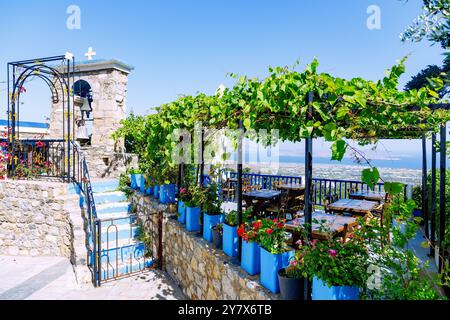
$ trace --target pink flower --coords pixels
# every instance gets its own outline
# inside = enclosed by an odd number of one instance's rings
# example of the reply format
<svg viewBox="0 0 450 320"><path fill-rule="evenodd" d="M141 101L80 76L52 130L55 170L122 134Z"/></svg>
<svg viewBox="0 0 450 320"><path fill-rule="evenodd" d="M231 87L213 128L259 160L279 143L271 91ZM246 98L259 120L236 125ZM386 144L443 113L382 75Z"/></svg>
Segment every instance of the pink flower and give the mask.
<svg viewBox="0 0 450 320"><path fill-rule="evenodd" d="M335 258L337 255L337 251L332 249L331 248L328 252L328 253L331 258Z"/></svg>
<svg viewBox="0 0 450 320"><path fill-rule="evenodd" d="M297 244L300 248L303 244L302 240L298 240L296 243L296 246Z"/></svg>
<svg viewBox="0 0 450 320"><path fill-rule="evenodd" d="M297 261L295 260L291 260L290 263L291 266L296 266L297 265Z"/></svg>
<svg viewBox="0 0 450 320"><path fill-rule="evenodd" d="M311 245L314 250L316 247L316 245L318 241L319 240L315 239L313 241L312 239Z"/></svg>

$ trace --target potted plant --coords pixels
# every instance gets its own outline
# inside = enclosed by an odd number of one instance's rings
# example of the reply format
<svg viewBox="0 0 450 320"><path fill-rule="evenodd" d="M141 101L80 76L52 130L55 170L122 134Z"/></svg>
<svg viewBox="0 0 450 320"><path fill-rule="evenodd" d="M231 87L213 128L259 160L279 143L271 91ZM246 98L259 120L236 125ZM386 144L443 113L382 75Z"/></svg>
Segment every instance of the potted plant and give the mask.
<svg viewBox="0 0 450 320"><path fill-rule="evenodd" d="M258 231L258 242L260 246L260 255L261 273L260 280L262 285L274 293L278 293L279 291L278 271L283 268L288 267L290 259L294 254L295 251L286 245L285 230L285 221L276 219L262 219L264 220L259 220L260 224Z"/></svg>
<svg viewBox="0 0 450 320"><path fill-rule="evenodd" d="M217 192L217 184L212 183L207 187L205 189L205 201L203 204L203 213L204 217L203 224L203 237L207 242L212 242L212 228L219 223L223 222L224 216L221 211L221 206L222 202L219 200Z"/></svg>
<svg viewBox="0 0 450 320"><path fill-rule="evenodd" d="M131 182L131 188L135 190L139 190L140 189L141 179L142 175L139 170L132 168L129 171Z"/></svg>
<svg viewBox="0 0 450 320"><path fill-rule="evenodd" d="M178 216L178 220L181 224L185 224L186 222L186 207L185 203L189 201L191 199L191 195L188 189L189 188L182 187L184 188L180 188L180 191L178 195L178 204L177 208Z"/></svg>
<svg viewBox="0 0 450 320"><path fill-rule="evenodd" d="M144 177L145 181L144 186L144 193L147 195L153 195L153 188L154 184L152 180L153 180L149 175L145 175Z"/></svg>
<svg viewBox="0 0 450 320"><path fill-rule="evenodd" d="M218 223L217 225L212 228L212 241L216 249L222 249L223 233L223 223Z"/></svg>
<svg viewBox="0 0 450 320"><path fill-rule="evenodd" d="M186 208L186 229L191 232L197 232L201 230L200 221L201 207L205 200L205 193L201 187L197 186L190 186L189 191L190 197L184 200Z"/></svg>
<svg viewBox="0 0 450 320"><path fill-rule="evenodd" d="M312 281L313 285L312 290L312 300L359 300L359 296L360 288L364 288L367 282L369 263L370 259L366 245L359 237L354 237L346 241L338 238L331 238L321 241L313 240L310 242L301 243L299 253L302 257L302 267L306 274Z"/></svg>
<svg viewBox="0 0 450 320"><path fill-rule="evenodd" d="M280 289L280 293L283 300L304 300L304 285L307 275L303 267L303 256L300 251L295 253L294 257L290 261L288 267L279 270L278 274L278 278Z"/></svg>
<svg viewBox="0 0 450 320"><path fill-rule="evenodd" d="M236 210L233 210L225 215L225 222L223 225L223 252L227 255L231 257L236 257L238 254L238 235L237 237L238 214Z"/></svg>
<svg viewBox="0 0 450 320"><path fill-rule="evenodd" d="M260 273L260 248L258 242L258 232L262 225L262 221L253 221L255 222L246 221L239 227L238 232L238 236L242 238L241 265L241 266L248 274L252 275L256 275ZM246 220L250 216L251 208L245 212L244 216Z"/></svg>

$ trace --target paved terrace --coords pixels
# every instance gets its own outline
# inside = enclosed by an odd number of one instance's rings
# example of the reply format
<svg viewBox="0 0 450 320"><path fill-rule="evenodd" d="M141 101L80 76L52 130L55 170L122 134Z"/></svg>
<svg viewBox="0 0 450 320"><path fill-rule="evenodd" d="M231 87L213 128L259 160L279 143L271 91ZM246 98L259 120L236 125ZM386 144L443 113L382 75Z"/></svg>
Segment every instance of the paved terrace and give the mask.
<svg viewBox="0 0 450 320"><path fill-rule="evenodd" d="M95 288L90 284L77 284L72 266L66 258L52 257L18 257L0 256L0 300L171 300L186 299L179 288L164 272L153 270L125 279L108 283L99 288Z"/></svg>

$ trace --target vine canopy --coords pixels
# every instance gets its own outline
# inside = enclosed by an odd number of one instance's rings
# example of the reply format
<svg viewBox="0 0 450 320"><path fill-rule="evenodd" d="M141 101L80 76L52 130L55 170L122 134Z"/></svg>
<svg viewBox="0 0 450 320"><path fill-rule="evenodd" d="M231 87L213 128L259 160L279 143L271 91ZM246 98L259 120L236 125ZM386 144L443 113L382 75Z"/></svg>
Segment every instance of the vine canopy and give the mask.
<svg viewBox="0 0 450 320"><path fill-rule="evenodd" d="M193 96L185 96L156 108L157 113L140 118L146 123L137 125L125 121L115 136L124 137L134 130L145 130L135 134L139 142L134 143L147 148L146 153L154 153L150 158L162 161L173 166L167 159L176 143L171 136L176 129L194 130L195 124L201 121L205 127L220 129L238 129L238 121L242 121L247 131L271 130L279 129L279 140L297 142L308 137L322 137L333 143L332 150L334 159L341 160L345 152L346 144L343 139L357 140L362 144L375 141L381 138L418 138L426 132L437 132L440 125L450 120L450 110L429 107L440 102L437 91L444 85L440 79L432 79L433 86L407 91L398 91L399 78L405 71L404 58L386 72L384 79L374 82L357 77L349 80L316 71L319 64L316 59L300 72L288 67L270 67L268 76L264 80L233 75L237 80L234 86L211 96L200 94ZM308 100L311 92L313 99Z"/></svg>

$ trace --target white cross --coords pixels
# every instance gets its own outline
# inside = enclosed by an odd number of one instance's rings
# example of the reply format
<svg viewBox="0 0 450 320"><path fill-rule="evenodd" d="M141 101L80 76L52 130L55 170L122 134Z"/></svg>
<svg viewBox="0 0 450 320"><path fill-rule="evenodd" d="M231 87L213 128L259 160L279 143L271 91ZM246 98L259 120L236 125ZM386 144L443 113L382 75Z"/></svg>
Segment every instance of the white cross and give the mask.
<svg viewBox="0 0 450 320"><path fill-rule="evenodd" d="M93 56L97 55L96 54L96 52L94 52L92 47L89 47L87 54L86 52L85 55L87 58L88 56L88 60L93 60Z"/></svg>

